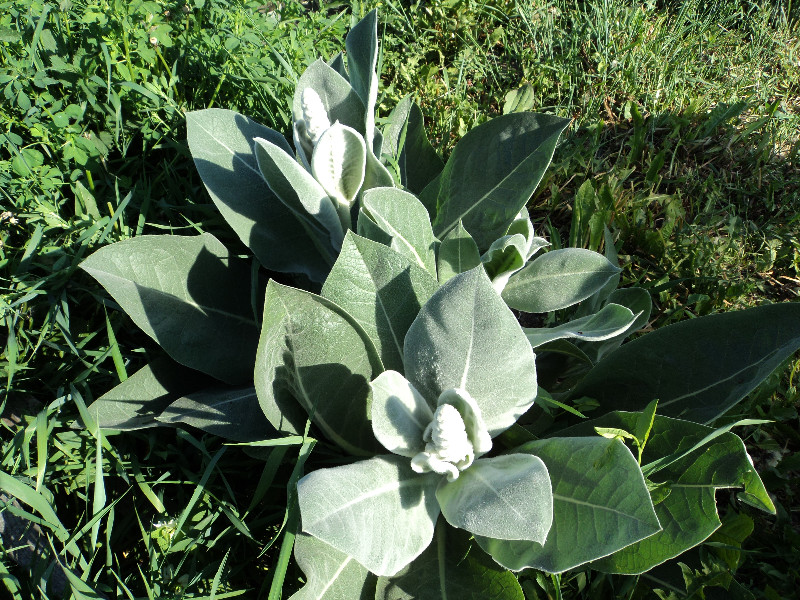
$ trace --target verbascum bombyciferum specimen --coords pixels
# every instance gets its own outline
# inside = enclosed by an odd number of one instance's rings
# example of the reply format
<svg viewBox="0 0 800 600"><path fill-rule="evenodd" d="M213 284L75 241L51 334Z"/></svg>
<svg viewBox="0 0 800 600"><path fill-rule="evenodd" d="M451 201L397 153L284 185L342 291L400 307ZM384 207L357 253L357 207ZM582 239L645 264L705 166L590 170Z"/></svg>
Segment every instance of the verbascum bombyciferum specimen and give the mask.
<svg viewBox="0 0 800 600"><path fill-rule="evenodd" d="M293 598L397 598L426 589L472 598L517 599L522 593L514 572L528 568L554 574L579 567L628 574L642 573L704 541L720 524L712 505L717 487L743 487L739 499L771 513L775 510L738 437L714 423L800 346L800 309L797 304L772 305L675 324L626 342L650 317L649 292L638 288L616 289L621 275L612 233L607 230L604 255L579 248L552 249L535 233L526 208L569 121L556 116L524 112L497 116L463 136L444 163L427 141L419 108L406 97L378 130L375 126L377 17L374 11L353 27L346 40L347 56L313 63L299 79L293 99L293 146L278 132L229 110L209 109L187 114L189 146L210 198L253 257L236 256L211 234L141 236L100 249L81 265L168 355L139 371L88 407L103 428L131 429L168 423L195 426L245 443L301 441L303 450L287 491L301 514L285 527L307 582ZM521 328L512 310L541 315L542 327ZM324 469L308 454L314 442L330 444ZM277 271L294 285L264 281ZM590 420L577 409L594 406Z"/></svg>

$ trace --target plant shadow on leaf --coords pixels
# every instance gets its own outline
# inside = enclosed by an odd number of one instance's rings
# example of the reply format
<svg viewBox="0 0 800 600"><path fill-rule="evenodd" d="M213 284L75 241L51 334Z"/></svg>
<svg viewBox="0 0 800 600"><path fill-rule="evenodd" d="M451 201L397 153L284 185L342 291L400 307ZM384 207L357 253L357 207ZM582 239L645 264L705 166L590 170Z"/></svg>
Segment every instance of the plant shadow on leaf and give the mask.
<svg viewBox="0 0 800 600"><path fill-rule="evenodd" d="M405 335L421 308L416 295L412 292L413 286L409 267L408 267L378 290L377 297L404 299L404 303L399 306L404 311L400 314L387 314L385 306L381 301L375 302L375 322L379 324L384 323L384 327L378 327L378 333L383 346L395 346L399 351L399 355L402 360ZM403 337L398 340L395 332L401 332ZM385 368L393 368L388 363ZM392 365L396 368L403 365Z"/></svg>
<svg viewBox="0 0 800 600"><path fill-rule="evenodd" d="M242 281L249 281L249 269L244 261L234 258L227 263L202 247L188 274L187 291L194 305L181 301L171 309L164 310L165 292L144 287L134 282L146 318L155 335L156 341L177 361L196 368L228 383L243 383L251 381L259 333L257 322L253 317L248 289L237 289ZM208 345L208 329L219 333L214 338L213 348ZM181 311L180 316L174 313L176 309Z"/></svg>
<svg viewBox="0 0 800 600"><path fill-rule="evenodd" d="M345 365L330 363L302 366L296 370L293 363L289 366L280 366L276 371L272 385L276 398L286 397L287 392L294 399L281 405L283 415L296 431L302 432L307 418L323 432L323 436L358 455L371 455L381 448L372 432L368 403L369 383L365 376L354 373ZM306 404L309 398L316 399L312 405Z"/></svg>
<svg viewBox="0 0 800 600"><path fill-rule="evenodd" d="M225 146L225 150L231 154L231 158L219 164L199 155L201 154L217 160L217 154L210 152L204 147L195 151L194 162L198 171L207 184L209 192L226 219L242 240L266 268L286 273L302 273L315 282L323 282L330 267L312 244L302 224L272 191L260 172L251 148L246 154ZM236 115L233 120L239 136L250 145L255 137L265 137L274 143L283 142L284 149L290 149L288 143L275 131L257 124L241 115ZM218 144L224 144L215 139Z"/></svg>

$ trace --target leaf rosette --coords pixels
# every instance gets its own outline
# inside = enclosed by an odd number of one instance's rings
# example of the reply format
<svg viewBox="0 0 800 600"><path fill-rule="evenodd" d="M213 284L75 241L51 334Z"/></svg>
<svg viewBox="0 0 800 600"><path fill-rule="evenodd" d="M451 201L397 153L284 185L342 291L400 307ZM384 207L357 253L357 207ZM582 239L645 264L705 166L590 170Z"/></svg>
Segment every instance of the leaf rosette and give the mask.
<svg viewBox="0 0 800 600"><path fill-rule="evenodd" d="M477 535L498 539L544 543L553 519L553 499L549 473L543 461L530 453L484 457L492 448L492 439L507 429L532 406L537 392L534 354L520 326L493 287L482 266L453 277L429 298L407 331L403 348L404 375L394 370L383 371L371 381L371 417L374 436L391 454L344 466L317 470L305 476L298 484L298 499L305 531L351 557L377 575L394 575L422 553L431 542L440 512L449 524ZM354 527L355 523L371 523L371 528Z"/></svg>

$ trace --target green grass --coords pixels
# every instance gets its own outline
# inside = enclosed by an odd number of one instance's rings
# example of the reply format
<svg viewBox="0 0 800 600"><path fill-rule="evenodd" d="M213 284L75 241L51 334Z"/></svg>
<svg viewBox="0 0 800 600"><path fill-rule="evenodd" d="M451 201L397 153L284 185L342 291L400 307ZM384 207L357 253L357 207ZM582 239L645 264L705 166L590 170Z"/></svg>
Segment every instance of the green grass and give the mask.
<svg viewBox="0 0 800 600"><path fill-rule="evenodd" d="M339 50L352 19L345 4L325 4L314 12L293 1L228 3L217 0L184 3L83 0L59 3L0 1L0 317L8 334L0 361L3 407L2 470L31 502L4 508L41 525L72 575L77 597L92 597L79 580L112 598L268 597L279 556L286 505L285 488L299 448L276 448L259 457L197 430L162 429L107 436L72 426L83 408L160 352L77 266L83 258L102 245L139 234L212 232L236 248L236 238L215 212L195 170L185 142L185 111L213 106L233 108L285 133L290 125L289 98L298 74L319 55L328 58ZM800 284L800 8L787 2L717 2L712 11L698 1L641 4L619 0L555 1L458 0L418 3L393 0L381 4L382 117L407 93L417 96L434 143L443 155L473 126L503 112L507 92L524 87L530 108L574 119L529 209L538 227L554 244L601 248L603 225L615 232L626 281L649 288L656 304L653 325L769 301L797 300ZM742 512L756 523L737 570L737 579L758 598L790 597L800 583L797 530L798 360L778 372L736 410L774 422L746 431L748 447L780 507L776 520ZM654 581L577 573L561 577L564 598L647 597ZM38 598L37 583L53 562L22 568L10 559L15 547L4 546L0 559L0 582L14 598ZM706 547L685 559L698 586L714 565L714 548ZM528 597L556 597L551 579L524 577ZM287 593L299 587L299 573L291 564L285 578ZM722 510L732 520L743 509L720 495ZM357 18L379 3L355 2L351 10ZM680 572L667 574L683 590Z"/></svg>

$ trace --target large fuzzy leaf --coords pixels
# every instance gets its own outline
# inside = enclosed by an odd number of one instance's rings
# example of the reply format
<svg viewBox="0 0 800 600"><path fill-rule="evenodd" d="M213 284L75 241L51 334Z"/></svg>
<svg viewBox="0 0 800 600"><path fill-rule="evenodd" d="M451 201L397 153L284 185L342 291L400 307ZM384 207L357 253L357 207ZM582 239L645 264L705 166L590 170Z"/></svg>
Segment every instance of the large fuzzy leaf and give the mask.
<svg viewBox="0 0 800 600"><path fill-rule="evenodd" d="M578 438L561 437L528 443L518 448L514 452L530 453L544 461L552 481L554 522L543 545L523 542L480 538L478 543L501 564L515 572L529 567L552 573L560 573L614 552L658 532L660 528L647 487L636 460L620 441L601 438Z"/></svg>
<svg viewBox="0 0 800 600"><path fill-rule="evenodd" d="M424 190L423 199L428 198L427 206L435 205L433 224L434 232L438 237L444 236L461 221L483 251L487 250L493 241L505 234L509 226L530 198L552 158L558 137L570 121L555 116L531 113L516 113L498 117L473 129L458 142L438 179Z"/></svg>
<svg viewBox="0 0 800 600"><path fill-rule="evenodd" d="M101 283L115 300L140 328L162 346L174 360L231 384L243 383L250 380L258 337L258 329L251 305L251 269L246 262L231 256L223 245L211 234L206 233L199 236L150 235L136 237L101 248L82 263L81 267Z"/></svg>
<svg viewBox="0 0 800 600"><path fill-rule="evenodd" d="M380 456L349 465L317 470L302 478L297 487L303 530L350 556L377 575L393 575L412 561L430 544L439 510L435 495L438 476L431 474L420 475L412 471L407 458L392 456Z"/></svg>
<svg viewBox="0 0 800 600"><path fill-rule="evenodd" d="M180 423L191 426L224 438L240 442L248 442L272 438L276 436L276 431L267 420L259 405L255 388L251 385L235 387L215 387L188 394L172 402L156 419L163 423L176 424Z"/></svg>
<svg viewBox="0 0 800 600"><path fill-rule="evenodd" d="M557 310L571 306L589 297L604 286L609 280L620 272L620 268L608 261L603 255L589 250L577 248L564 248L545 253L511 276L502 293L502 297L510 307L526 312L541 313Z"/></svg>
<svg viewBox="0 0 800 600"><path fill-rule="evenodd" d="M483 268L480 266L451 278L436 292L422 309L406 335L404 350L405 375L412 384L430 402L434 403L443 391L452 388L465 389L477 402L490 434L494 436L511 426L533 403L537 392L535 362L531 347L515 317L494 290Z"/></svg>
<svg viewBox="0 0 800 600"><path fill-rule="evenodd" d="M375 346L386 368L403 371L403 342L408 329L421 308L438 287L436 280L429 274L386 246L348 232L339 257L322 289L322 296L339 305L361 325Z"/></svg>
<svg viewBox="0 0 800 600"><path fill-rule="evenodd" d="M335 70L326 64L324 60L318 59L307 68L298 81L293 100L293 114L295 120L302 118L302 96L305 89L310 87L316 92L326 110L330 123L339 122L354 129L364 136L365 130L364 123L365 107L355 90L351 87L350 83Z"/></svg>
<svg viewBox="0 0 800 600"><path fill-rule="evenodd" d="M422 112L409 95L398 103L389 116L389 121L383 133L384 137L383 151L395 160L399 169L400 183L412 193L418 194L441 173L444 163L428 141L424 127Z"/></svg>
<svg viewBox="0 0 800 600"><path fill-rule="evenodd" d="M341 245L344 233L336 207L323 188L297 161L278 146L262 138L256 138L254 147L259 169L273 192L292 212L304 224L310 238L323 256L332 263Z"/></svg>
<svg viewBox="0 0 800 600"><path fill-rule="evenodd" d="M303 588L291 596L289 600L374 600L375 577L370 574L368 570L348 555L307 534L299 533L295 539L294 550L295 560L306 576L306 583Z"/></svg>
<svg viewBox="0 0 800 600"><path fill-rule="evenodd" d="M187 392L212 382L212 378L206 378L196 371L187 368L165 357L161 357L143 367L88 406L88 412L98 425L103 429L131 430L159 426L156 418L164 408Z"/></svg>
<svg viewBox="0 0 800 600"><path fill-rule="evenodd" d="M450 231L440 245L437 260L439 282L444 282L459 274L482 264L478 246L460 222L456 227Z"/></svg>
<svg viewBox="0 0 800 600"><path fill-rule="evenodd" d="M414 387L397 371L386 370L370 383L372 394L371 418L374 433L379 442L392 453L410 458L425 450L426 444L423 439L424 431L433 420L434 414L428 403Z"/></svg>
<svg viewBox="0 0 800 600"><path fill-rule="evenodd" d="M410 193L398 189L383 187L370 190L365 193L362 200L362 208L372 220L386 235L390 240L389 244L392 249L405 256L413 263L429 272L432 276L436 277L436 264L435 253L437 241L433 233L427 211L418 199Z"/></svg>
<svg viewBox="0 0 800 600"><path fill-rule="evenodd" d="M440 519L437 525L434 540L422 555L395 576L378 578L375 600L440 600L444 598L463 600L524 600L525 596L515 576L499 566L476 547L470 545L469 534L448 526Z"/></svg>
<svg viewBox="0 0 800 600"><path fill-rule="evenodd" d="M364 181L367 157L367 151L364 139L356 130L336 122L324 133L315 147L311 161L313 175L327 193L338 205L346 210L352 205Z"/></svg>
<svg viewBox="0 0 800 600"><path fill-rule="evenodd" d="M491 458L482 458L463 471L455 481L450 482L443 478L438 487L436 493L443 515L451 525L469 531L475 535L510 540L524 540L543 543L551 527L553 516L553 496L547 467L539 458L526 454L510 454Z"/></svg>
<svg viewBox="0 0 800 600"><path fill-rule="evenodd" d="M373 132L375 127L375 107L378 89L378 79L376 71L378 54L377 19L377 10L372 10L351 29L346 38L347 59L350 82L353 88L361 99L365 107L364 125L365 131L365 138L368 148L372 147Z"/></svg>
<svg viewBox="0 0 800 600"><path fill-rule="evenodd" d="M187 137L196 167L215 205L239 237L254 253L262 265L273 271L304 274L314 281L322 282L330 266L316 248L302 224L273 193L261 175L253 150L254 138L264 138L277 145L290 156L292 151L285 139L277 132L233 111L218 109L206 109L187 113Z"/></svg>
<svg viewBox="0 0 800 600"><path fill-rule="evenodd" d="M369 453L377 447L368 418L369 382L383 370L379 357L365 333L346 312L325 298L271 281L267 287L261 333L255 367L255 386L262 409L275 429L300 434L308 417L332 440L349 452L359 454Z"/></svg>
<svg viewBox="0 0 800 600"><path fill-rule="evenodd" d="M701 317L667 326L627 343L600 361L570 393L571 397L589 396L598 400L606 410L641 410L653 399L659 399L659 413L698 422L711 422L731 408L800 347L800 303L784 303Z"/></svg>

